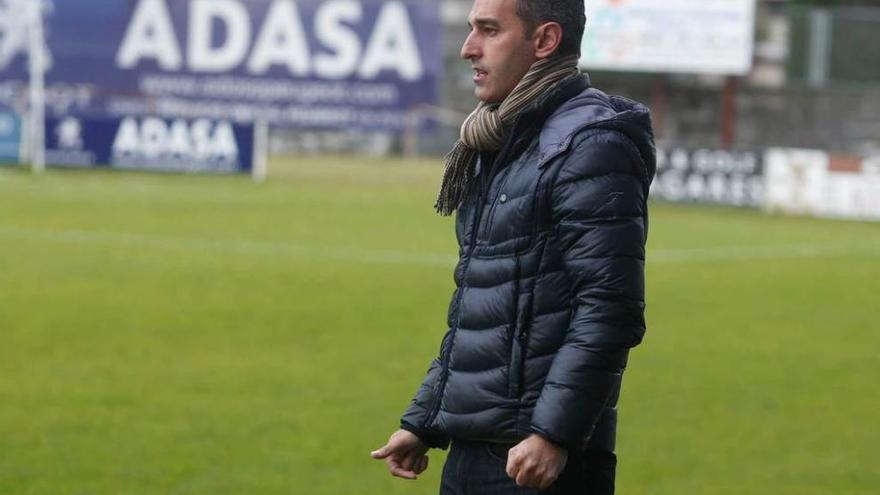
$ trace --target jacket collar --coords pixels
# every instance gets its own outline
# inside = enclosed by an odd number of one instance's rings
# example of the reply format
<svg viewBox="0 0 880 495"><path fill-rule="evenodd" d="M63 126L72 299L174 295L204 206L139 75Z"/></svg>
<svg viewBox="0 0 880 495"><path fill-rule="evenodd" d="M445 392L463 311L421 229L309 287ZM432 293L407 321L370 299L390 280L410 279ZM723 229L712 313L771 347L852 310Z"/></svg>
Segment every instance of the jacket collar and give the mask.
<svg viewBox="0 0 880 495"><path fill-rule="evenodd" d="M554 88L538 98L524 109L517 117L509 134L508 140L496 156L495 162L501 166L524 151L532 141L538 138L545 123L550 116L569 100L590 88L590 80L588 74L577 74L561 81Z"/></svg>

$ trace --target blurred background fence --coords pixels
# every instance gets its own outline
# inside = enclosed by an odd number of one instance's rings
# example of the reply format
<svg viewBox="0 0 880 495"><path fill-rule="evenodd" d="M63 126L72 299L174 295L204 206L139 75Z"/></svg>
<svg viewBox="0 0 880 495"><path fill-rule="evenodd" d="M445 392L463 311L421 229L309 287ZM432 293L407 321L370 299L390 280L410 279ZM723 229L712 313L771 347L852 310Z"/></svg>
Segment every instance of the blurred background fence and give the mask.
<svg viewBox="0 0 880 495"><path fill-rule="evenodd" d="M758 0L756 7L755 42L751 71L741 77L682 74L606 71L587 69L596 87L644 102L652 108L658 139L684 146L758 149L776 146L819 149L865 155L880 154L880 5L844 6L837 2L822 5L782 0ZM420 110L423 120L438 120L440 125L420 134L419 153L442 155L457 135L457 126L441 116L450 110L466 115L473 107L471 69L459 56L460 45L467 33L466 18L470 3L466 0L446 0L440 4L443 23L443 79L440 105L436 113ZM374 137L383 144L368 149L389 152L403 151L402 136ZM275 149L299 149L297 145L285 146L285 141L297 142L298 131L280 132ZM725 122L724 98L732 96L731 121ZM331 139L328 148L338 147L339 140ZM320 147L302 146L307 151L319 151ZM726 135L724 125L731 126Z"/></svg>

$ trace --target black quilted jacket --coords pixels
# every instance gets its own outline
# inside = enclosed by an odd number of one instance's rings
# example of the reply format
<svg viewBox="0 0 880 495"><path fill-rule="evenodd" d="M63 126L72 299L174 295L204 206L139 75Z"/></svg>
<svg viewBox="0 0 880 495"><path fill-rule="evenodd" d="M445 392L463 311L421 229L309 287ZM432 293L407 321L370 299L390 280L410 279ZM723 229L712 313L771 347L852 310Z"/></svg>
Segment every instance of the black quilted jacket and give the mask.
<svg viewBox="0 0 880 495"><path fill-rule="evenodd" d="M644 262L648 219L646 201L656 165L649 111L641 104L591 88L586 74L569 79L521 113L505 146L496 155L481 154L475 179L464 204L457 210L456 228L460 258L454 273L456 288L448 312L448 330L421 386L401 420L401 427L413 432L432 447L446 448L450 438L516 442L535 432L570 449L614 450L616 406L629 349L641 342L644 332Z"/></svg>

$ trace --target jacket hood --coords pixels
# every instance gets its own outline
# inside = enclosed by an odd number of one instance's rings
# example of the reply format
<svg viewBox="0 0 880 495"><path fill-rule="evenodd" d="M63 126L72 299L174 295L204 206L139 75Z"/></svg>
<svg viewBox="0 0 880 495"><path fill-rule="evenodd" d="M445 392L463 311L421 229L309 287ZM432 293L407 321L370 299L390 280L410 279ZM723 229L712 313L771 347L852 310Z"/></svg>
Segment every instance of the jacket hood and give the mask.
<svg viewBox="0 0 880 495"><path fill-rule="evenodd" d="M649 109L643 104L621 96L609 95L589 85L588 75L582 75L587 87L557 107L544 123L539 136L539 144L541 152L541 164L545 163L567 149L574 135L585 128L598 128L615 130L623 133L635 144L645 165L649 182L653 179L656 168L656 156L653 133Z"/></svg>

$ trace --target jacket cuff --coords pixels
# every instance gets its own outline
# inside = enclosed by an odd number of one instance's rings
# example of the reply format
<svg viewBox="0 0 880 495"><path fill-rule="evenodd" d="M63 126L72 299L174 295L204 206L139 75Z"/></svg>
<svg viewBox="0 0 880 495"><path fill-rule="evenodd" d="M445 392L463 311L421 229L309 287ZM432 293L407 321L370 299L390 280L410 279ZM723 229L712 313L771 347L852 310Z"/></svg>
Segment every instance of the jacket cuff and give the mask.
<svg viewBox="0 0 880 495"><path fill-rule="evenodd" d="M431 448L436 448L446 450L450 442L449 438L441 432L424 428L420 428L405 421L401 421L400 428L415 434L424 444Z"/></svg>
<svg viewBox="0 0 880 495"><path fill-rule="evenodd" d="M529 428L531 432L539 435L546 440L558 446L566 449L570 453L581 450L581 446L567 442L539 427L533 425Z"/></svg>

